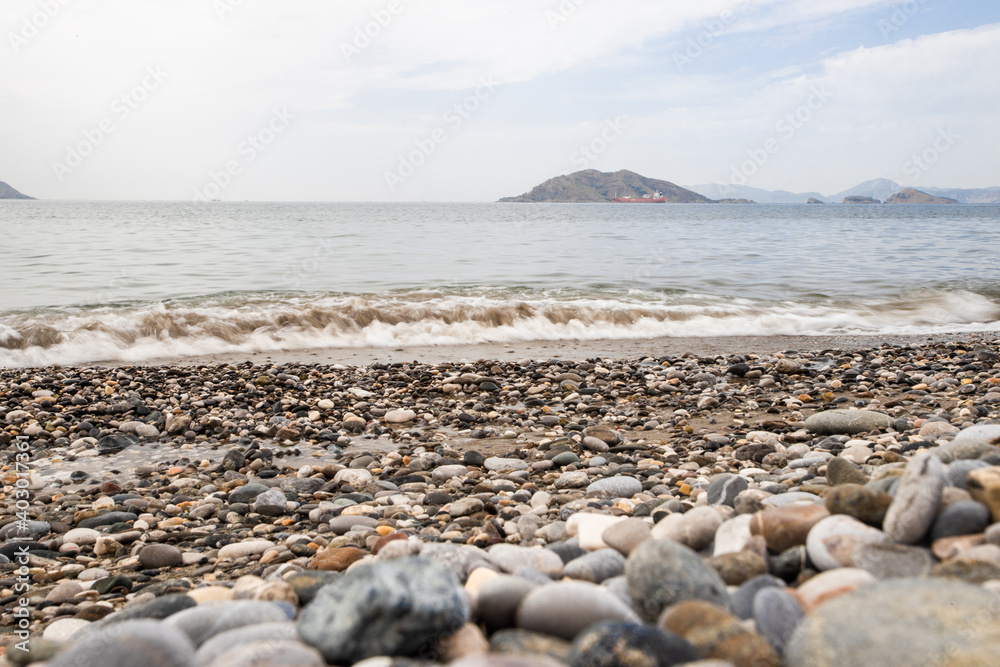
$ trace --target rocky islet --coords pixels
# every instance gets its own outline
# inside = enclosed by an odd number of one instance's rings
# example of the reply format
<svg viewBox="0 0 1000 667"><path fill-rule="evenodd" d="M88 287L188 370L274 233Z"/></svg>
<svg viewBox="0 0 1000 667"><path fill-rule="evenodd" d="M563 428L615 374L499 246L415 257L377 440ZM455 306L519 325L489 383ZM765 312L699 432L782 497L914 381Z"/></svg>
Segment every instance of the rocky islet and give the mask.
<svg viewBox="0 0 1000 667"><path fill-rule="evenodd" d="M1000 423L1000 369L994 340L754 356L410 364L8 369L0 371L0 448L4 508L0 517L0 623L9 636L4 658L11 663L132 665L139 654L148 665L357 664L381 656L432 663L501 664L516 652L542 664L615 664L626 656L659 656L659 664L682 664L698 658L732 664L851 664L863 645L880 664L913 664L913 651L933 651L942 664L966 664L996 652L995 615L1000 605ZM22 598L27 602L29 643L19 648L17 633ZM942 601L950 605L934 615L913 612ZM27 592L14 588L26 567Z"/></svg>

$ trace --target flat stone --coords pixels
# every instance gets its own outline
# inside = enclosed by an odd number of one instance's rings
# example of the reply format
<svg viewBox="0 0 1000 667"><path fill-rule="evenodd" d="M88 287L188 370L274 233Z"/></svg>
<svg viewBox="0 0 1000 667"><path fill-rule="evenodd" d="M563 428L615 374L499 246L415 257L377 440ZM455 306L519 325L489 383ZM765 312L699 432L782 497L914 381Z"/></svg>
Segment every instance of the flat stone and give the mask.
<svg viewBox="0 0 1000 667"><path fill-rule="evenodd" d="M342 515L344 514L329 519L329 524L333 533L337 535L343 535L350 531L359 527L366 528L375 528L378 524L377 518L361 515Z"/></svg>
<svg viewBox="0 0 1000 667"><path fill-rule="evenodd" d="M261 554L270 549L276 546L273 542L266 540L252 540L225 545L220 549L218 555L219 560L229 559L234 560L243 557Z"/></svg>
<svg viewBox="0 0 1000 667"><path fill-rule="evenodd" d="M696 552L680 544L667 540L649 540L639 545L628 557L625 570L629 592L640 615L646 622L654 622L665 608L685 600L705 600L729 609L731 603L724 583L716 572L703 562Z"/></svg>
<svg viewBox="0 0 1000 667"><path fill-rule="evenodd" d="M619 476L611 477L598 480L591 483L587 486L586 491L587 495L597 495L605 497L622 498L630 498L642 491L642 484L637 478L621 475Z"/></svg>
<svg viewBox="0 0 1000 667"><path fill-rule="evenodd" d="M946 483L945 468L943 462L927 453L915 455L909 462L906 467L893 501L886 514L883 526L884 532L897 543L913 544L921 540L929 531L939 508L942 492Z"/></svg>
<svg viewBox="0 0 1000 667"><path fill-rule="evenodd" d="M595 623L605 621L640 623L639 618L631 608L606 588L585 582L561 581L542 586L529 592L519 606L516 616L517 627L570 640L576 637L581 631Z"/></svg>
<svg viewBox="0 0 1000 667"><path fill-rule="evenodd" d="M487 470L493 471L512 470L516 471L529 469L529 464L521 459L494 457L485 459L484 466Z"/></svg>
<svg viewBox="0 0 1000 667"><path fill-rule="evenodd" d="M570 517L566 525L566 529L569 534L578 538L581 547L587 550L596 550L610 546L603 541L602 537L605 531L614 525L624 522L627 518L589 512L579 512Z"/></svg>
<svg viewBox="0 0 1000 667"><path fill-rule="evenodd" d="M841 667L845 665L872 665L903 666L928 664L930 658L938 656L945 665L993 665L1000 650L1000 624L972 619L995 619L997 600L995 595L978 587L959 582L929 578L925 579L897 579L879 583L841 596L816 608L804 619L791 638L786 653L786 664L790 667Z"/></svg>
<svg viewBox="0 0 1000 667"><path fill-rule="evenodd" d="M821 571L847 567L851 562L852 555L857 548L864 545L891 544L891 539L883 532L846 515L834 515L826 518L819 522L810 530L806 543L806 547L810 561Z"/></svg>
<svg viewBox="0 0 1000 667"><path fill-rule="evenodd" d="M188 637L176 629L152 620L130 620L108 627L94 629L75 641L65 650L47 662L47 667L79 667L83 665L98 665L108 667L192 667L195 660L195 649Z"/></svg>
<svg viewBox="0 0 1000 667"><path fill-rule="evenodd" d="M816 413L807 418L805 422L805 428L812 432L820 435L839 434L853 435L864 432L888 429L894 424L892 418L885 414L866 410L853 410L835 409Z"/></svg>
<svg viewBox="0 0 1000 667"><path fill-rule="evenodd" d="M460 583L450 571L436 562L423 558L410 558L360 565L352 569L335 585L323 587L301 613L298 623L300 637L308 644L318 649L330 664L349 664L378 655L402 656L410 655L428 643L463 626L470 618L469 601Z"/></svg>
<svg viewBox="0 0 1000 667"><path fill-rule="evenodd" d="M384 416L384 418L387 423L404 423L413 421L417 419L417 414L413 410L405 409L398 409L387 412Z"/></svg>

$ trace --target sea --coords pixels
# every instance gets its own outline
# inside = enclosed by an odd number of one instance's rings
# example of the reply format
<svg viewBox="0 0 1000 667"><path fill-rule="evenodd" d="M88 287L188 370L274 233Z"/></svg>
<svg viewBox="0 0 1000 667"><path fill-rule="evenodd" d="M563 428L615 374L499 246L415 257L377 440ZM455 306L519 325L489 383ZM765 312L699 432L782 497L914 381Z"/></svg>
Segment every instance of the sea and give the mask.
<svg viewBox="0 0 1000 667"><path fill-rule="evenodd" d="M341 348L369 348L547 340L639 339L661 337L956 333L1000 330L1000 205L815 205L360 203L0 201L0 367L143 361L199 355Z"/></svg>

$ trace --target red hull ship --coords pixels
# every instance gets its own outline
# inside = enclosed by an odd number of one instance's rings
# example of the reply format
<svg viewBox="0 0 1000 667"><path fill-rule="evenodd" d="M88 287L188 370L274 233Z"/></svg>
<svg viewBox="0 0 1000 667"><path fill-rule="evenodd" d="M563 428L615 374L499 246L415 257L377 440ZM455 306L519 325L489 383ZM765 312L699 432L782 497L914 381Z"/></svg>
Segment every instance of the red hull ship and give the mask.
<svg viewBox="0 0 1000 667"><path fill-rule="evenodd" d="M617 203L666 203L666 198L661 196L661 192L656 192L656 195L649 195L639 198L630 197L618 198L612 198L610 202Z"/></svg>

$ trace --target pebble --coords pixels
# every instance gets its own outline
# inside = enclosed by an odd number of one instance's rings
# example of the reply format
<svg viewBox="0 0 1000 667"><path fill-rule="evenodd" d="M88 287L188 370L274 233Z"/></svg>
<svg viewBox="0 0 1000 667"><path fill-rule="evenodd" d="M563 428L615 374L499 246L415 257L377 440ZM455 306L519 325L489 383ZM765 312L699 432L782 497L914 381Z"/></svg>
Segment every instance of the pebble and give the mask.
<svg viewBox="0 0 1000 667"><path fill-rule="evenodd" d="M601 621L641 623L635 611L607 589L590 583L573 581L563 581L548 584L534 589L528 593L519 605L516 615L516 626L572 641L583 629Z"/></svg>
<svg viewBox="0 0 1000 667"><path fill-rule="evenodd" d="M664 609L684 600L702 600L717 604L728 609L731 605L726 587L718 574L702 561L698 554L687 547L667 540L650 540L639 545L628 557L625 570L629 592L640 615L645 622L656 621Z"/></svg>
<svg viewBox="0 0 1000 667"><path fill-rule="evenodd" d="M573 642L567 661L571 667L619 667L645 665L654 665L658 667L668 667L696 661L699 657L698 651L683 638L659 628L629 623L600 622L579 633Z"/></svg>
<svg viewBox="0 0 1000 667"><path fill-rule="evenodd" d="M842 515L834 515L826 518L816 524L809 533L806 542L806 548L810 560L820 572L848 566L851 562L852 555L857 548L864 545L890 544L892 539L882 531L867 525L850 516Z"/></svg>
<svg viewBox="0 0 1000 667"><path fill-rule="evenodd" d="M178 548L171 545L163 544L151 544L142 548L139 552L138 556L140 564L147 569L156 569L176 566L181 564L182 560L182 556L181 552Z"/></svg>
<svg viewBox="0 0 1000 667"><path fill-rule="evenodd" d="M640 519L633 518L611 523L601 532L600 540L626 557L641 543L651 538L651 529L648 523Z"/></svg>
<svg viewBox="0 0 1000 667"><path fill-rule="evenodd" d="M760 589L752 599L752 614L757 630L771 645L779 655L783 655L789 640L794 632L805 616L805 612L797 598L781 587L768 586Z"/></svg>
<svg viewBox="0 0 1000 667"><path fill-rule="evenodd" d="M585 488L588 495L599 495L607 497L622 498L630 498L642 491L642 485L640 481L634 477L622 476L616 476L598 480L591 483Z"/></svg>
<svg viewBox="0 0 1000 667"><path fill-rule="evenodd" d="M928 454L917 454L907 465L892 503L886 513L883 525L885 533L896 542L906 544L913 544L919 541L928 533L939 508L942 492L946 483L945 468L940 460Z"/></svg>
<svg viewBox="0 0 1000 667"><path fill-rule="evenodd" d="M275 543L265 540L250 540L252 541L239 542L224 546L219 550L218 557L220 560L227 559L233 560L262 553L275 547Z"/></svg>
<svg viewBox="0 0 1000 667"><path fill-rule="evenodd" d="M99 665L103 667L135 667L140 664L146 667L191 667L195 660L195 649L186 635L178 630L150 620L125 621L119 625L97 629L78 639L66 650L47 662L47 667L79 667L83 665Z"/></svg>
<svg viewBox="0 0 1000 667"><path fill-rule="evenodd" d="M805 427L810 431L821 435L834 434L843 434L852 435L865 432L881 430L889 428L893 425L893 419L882 413L866 410L851 410L835 409L816 413L805 420Z"/></svg>

